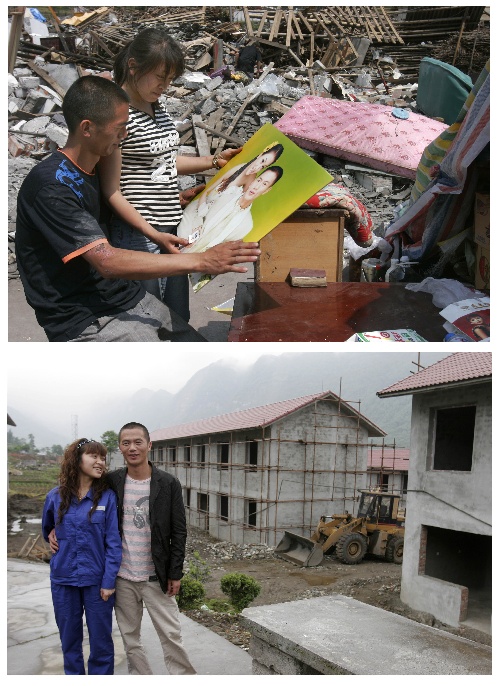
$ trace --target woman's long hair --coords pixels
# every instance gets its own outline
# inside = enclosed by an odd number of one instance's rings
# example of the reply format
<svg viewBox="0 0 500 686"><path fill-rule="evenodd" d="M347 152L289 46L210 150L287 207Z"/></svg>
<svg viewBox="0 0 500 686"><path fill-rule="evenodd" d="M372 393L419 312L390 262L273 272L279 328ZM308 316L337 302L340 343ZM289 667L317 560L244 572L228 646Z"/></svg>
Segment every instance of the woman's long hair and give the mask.
<svg viewBox="0 0 500 686"><path fill-rule="evenodd" d="M70 444L65 450L60 470L59 481L60 507L59 506L57 523L61 523L65 513L68 511L72 497L78 497L80 472L80 464L82 455L86 453L98 454L105 458L107 454L107 448L102 444L91 439L81 438ZM92 483L93 499L93 504L89 514L89 520L96 509L102 493L109 487L105 478L105 466L102 475L100 479L94 479Z"/></svg>
<svg viewBox="0 0 500 686"><path fill-rule="evenodd" d="M284 149L282 144L278 143L267 149L265 149L242 167L234 172L233 174L223 181L221 183L218 187L218 192L220 193L226 190L230 183L243 173L245 169L253 163L257 158L266 153L272 152L275 153L273 164L279 158L282 153Z"/></svg>
<svg viewBox="0 0 500 686"><path fill-rule="evenodd" d="M113 66L114 80L120 86L128 82L135 83L142 76L158 68L165 68L167 74L176 78L184 72L185 66L184 56L180 45L168 34L162 30L154 28L150 28L142 31L117 54ZM137 66L135 74L131 75L128 63L130 58L134 59Z"/></svg>

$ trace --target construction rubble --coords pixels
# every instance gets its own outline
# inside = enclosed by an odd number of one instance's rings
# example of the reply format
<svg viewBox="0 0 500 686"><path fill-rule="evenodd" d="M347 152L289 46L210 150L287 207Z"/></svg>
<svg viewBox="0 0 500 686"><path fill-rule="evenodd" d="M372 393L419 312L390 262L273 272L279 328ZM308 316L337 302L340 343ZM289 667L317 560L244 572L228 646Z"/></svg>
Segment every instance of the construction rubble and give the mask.
<svg viewBox="0 0 500 686"><path fill-rule="evenodd" d="M417 113L419 66L423 58L445 59L475 79L489 59L489 14L484 7L416 8L409 12L397 7L308 7L304 8L164 7L110 7L92 8L58 18L50 7L47 16L26 9L23 15L11 13L11 35L17 31L18 43L9 45L8 108L9 191L9 278L17 278L13 240L15 233L17 191L30 168L66 142L67 130L61 110L62 98L72 82L83 75L112 71L114 57L142 28L165 27L184 49L187 69L183 75L174 81L162 99L180 134L181 155L211 155L225 147L239 147L266 123L276 124L301 99L308 96L358 103L369 103ZM321 152L305 151L333 175L333 182L342 186L367 208L373 223L374 235L381 236L401 205L410 196L413 179L371 167L369 159L363 166ZM263 70L252 79L234 68L234 54L247 38L253 39L262 55ZM180 190L208 181L211 172L195 177L179 177Z"/></svg>

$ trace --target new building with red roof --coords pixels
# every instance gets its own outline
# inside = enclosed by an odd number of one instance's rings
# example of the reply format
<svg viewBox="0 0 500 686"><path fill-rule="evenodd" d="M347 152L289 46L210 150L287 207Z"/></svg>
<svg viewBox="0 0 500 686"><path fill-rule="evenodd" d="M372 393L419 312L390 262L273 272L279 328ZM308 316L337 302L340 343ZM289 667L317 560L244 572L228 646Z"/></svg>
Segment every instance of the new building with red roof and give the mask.
<svg viewBox="0 0 500 686"><path fill-rule="evenodd" d="M368 445L371 438L385 437L385 432L355 408L330 391L319 393L208 418L152 432L151 461L178 477L182 486L188 521L192 525L209 531L214 537L238 543L254 543L275 546L285 530L309 537L316 527L321 515L357 510L358 490L366 487Z"/></svg>
<svg viewBox="0 0 500 686"><path fill-rule="evenodd" d="M378 489L384 492L401 494L402 498L400 502L400 507L405 507L408 478L408 474L410 454L409 448L399 448L389 445L377 446L373 445L368 448L367 477L367 488L372 489Z"/></svg>
<svg viewBox="0 0 500 686"><path fill-rule="evenodd" d="M401 599L414 609L432 614L438 620L454 627L466 624L491 634L492 578L492 358L491 352L457 352L377 393L381 398L412 394L411 442L406 510L404 559L402 570Z"/></svg>

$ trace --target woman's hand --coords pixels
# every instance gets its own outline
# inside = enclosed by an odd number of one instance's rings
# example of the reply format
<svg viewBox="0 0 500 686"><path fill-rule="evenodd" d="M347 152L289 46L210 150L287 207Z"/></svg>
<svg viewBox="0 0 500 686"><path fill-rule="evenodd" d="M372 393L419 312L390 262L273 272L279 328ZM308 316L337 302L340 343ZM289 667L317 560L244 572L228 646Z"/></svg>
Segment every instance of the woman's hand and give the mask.
<svg viewBox="0 0 500 686"><path fill-rule="evenodd" d="M182 208L186 207L193 198L206 188L204 183L200 185L184 190L179 193L179 199L181 207Z"/></svg>
<svg viewBox="0 0 500 686"><path fill-rule="evenodd" d="M224 150L219 154L218 159L218 163L219 169L225 166L229 160L242 151L242 147L236 149L229 148Z"/></svg>
<svg viewBox="0 0 500 686"><path fill-rule="evenodd" d="M115 590L116 589L105 589L101 588L100 591L100 595L102 599L102 600L106 601L114 594Z"/></svg>
<svg viewBox="0 0 500 686"><path fill-rule="evenodd" d="M52 529L48 536L49 542L49 546L51 550L52 553L57 553L59 548L56 536L55 529L56 528Z"/></svg>
<svg viewBox="0 0 500 686"><path fill-rule="evenodd" d="M162 252L166 253L175 254L180 252L178 245L179 246L187 246L189 243L187 239L179 237L173 234L161 232L158 232L158 235L154 238L154 242L159 246Z"/></svg>

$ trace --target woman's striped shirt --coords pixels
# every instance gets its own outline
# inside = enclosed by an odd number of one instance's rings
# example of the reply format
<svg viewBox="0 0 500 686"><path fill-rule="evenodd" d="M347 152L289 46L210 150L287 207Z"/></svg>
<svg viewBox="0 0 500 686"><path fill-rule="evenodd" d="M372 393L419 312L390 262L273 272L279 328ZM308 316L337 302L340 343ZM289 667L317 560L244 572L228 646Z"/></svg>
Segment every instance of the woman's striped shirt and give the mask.
<svg viewBox="0 0 500 686"><path fill-rule="evenodd" d="M140 213L149 223L161 225L178 224L182 216L182 212L179 201L179 192L177 180L176 160L179 143L179 135L175 128L172 120L162 106L155 108L155 119L130 105L129 110L128 136L121 145L122 165L120 188L123 195Z"/></svg>

